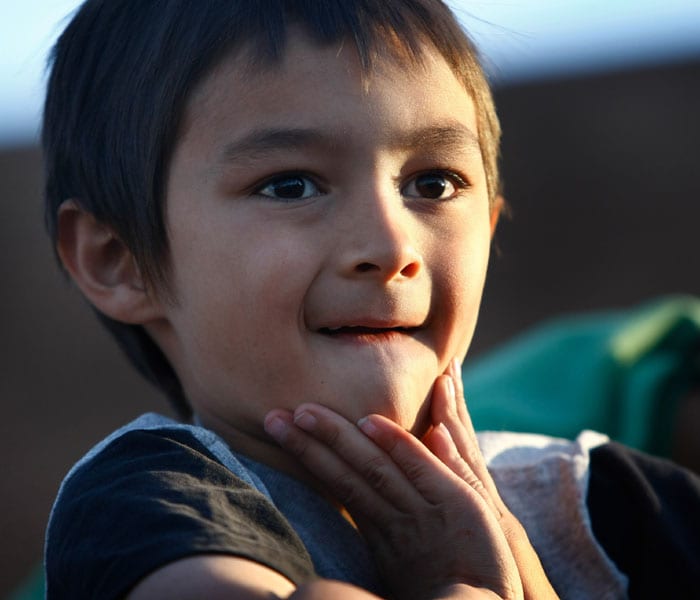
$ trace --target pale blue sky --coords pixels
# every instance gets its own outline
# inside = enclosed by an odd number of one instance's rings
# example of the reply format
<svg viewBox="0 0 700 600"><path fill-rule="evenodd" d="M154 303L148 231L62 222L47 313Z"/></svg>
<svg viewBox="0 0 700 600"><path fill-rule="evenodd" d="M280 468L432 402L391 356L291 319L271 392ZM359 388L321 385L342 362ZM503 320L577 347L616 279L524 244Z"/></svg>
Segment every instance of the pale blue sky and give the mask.
<svg viewBox="0 0 700 600"><path fill-rule="evenodd" d="M447 0L479 44L497 84L622 66L674 60L688 56L700 57L700 0ZM0 0L0 146L15 143L32 143L36 136L43 92L43 67L48 50L62 27L63 19L80 3L76 0Z"/></svg>

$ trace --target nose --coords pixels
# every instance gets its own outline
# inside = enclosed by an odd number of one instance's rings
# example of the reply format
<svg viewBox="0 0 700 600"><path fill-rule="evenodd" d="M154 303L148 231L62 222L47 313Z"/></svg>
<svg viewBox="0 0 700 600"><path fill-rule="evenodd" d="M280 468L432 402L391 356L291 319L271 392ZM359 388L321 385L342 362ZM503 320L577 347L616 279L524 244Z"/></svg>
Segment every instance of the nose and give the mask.
<svg viewBox="0 0 700 600"><path fill-rule="evenodd" d="M423 259L417 247L419 230L415 215L403 203L400 197L382 197L377 194L373 194L363 202L353 203L352 214L348 221L345 249L342 253L342 270L345 277L376 278L384 282L416 278L423 268Z"/></svg>

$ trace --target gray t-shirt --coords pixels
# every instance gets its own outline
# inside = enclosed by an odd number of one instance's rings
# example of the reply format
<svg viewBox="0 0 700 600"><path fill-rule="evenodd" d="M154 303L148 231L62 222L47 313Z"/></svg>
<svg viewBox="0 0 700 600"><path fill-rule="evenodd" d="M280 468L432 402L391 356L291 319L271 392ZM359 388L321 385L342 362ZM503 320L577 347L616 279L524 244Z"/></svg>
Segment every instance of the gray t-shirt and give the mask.
<svg viewBox="0 0 700 600"><path fill-rule="evenodd" d="M106 438L73 467L61 486L50 520L46 544L47 598L120 598L142 578L159 567L189 555L217 553L242 556L273 568L298 585L317 577L343 580L382 595L382 587L368 548L360 535L328 502L301 482L243 456L234 454L217 434L198 426L181 424L156 414L145 415ZM626 598L626 580L593 537L586 505L589 450L608 439L586 431L574 443L537 435L502 433L479 434L479 442L504 501L524 525L552 583L565 599Z"/></svg>

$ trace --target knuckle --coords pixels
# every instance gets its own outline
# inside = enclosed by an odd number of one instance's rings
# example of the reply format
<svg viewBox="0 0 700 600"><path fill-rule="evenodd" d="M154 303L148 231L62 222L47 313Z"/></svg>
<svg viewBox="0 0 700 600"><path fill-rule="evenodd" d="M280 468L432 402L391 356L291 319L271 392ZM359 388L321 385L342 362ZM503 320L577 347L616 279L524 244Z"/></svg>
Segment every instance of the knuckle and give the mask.
<svg viewBox="0 0 700 600"><path fill-rule="evenodd" d="M479 492L485 491L485 487L482 481L476 477L473 473L466 482L471 487L476 491Z"/></svg>
<svg viewBox="0 0 700 600"><path fill-rule="evenodd" d="M292 434L288 436L284 443L284 448L303 462L309 453L309 441L302 436Z"/></svg>
<svg viewBox="0 0 700 600"><path fill-rule="evenodd" d="M476 475L472 474L468 479L465 479L465 481L472 490L480 497L485 500L488 504L492 504L488 491L483 483Z"/></svg>
<svg viewBox="0 0 700 600"><path fill-rule="evenodd" d="M335 477L330 484L330 488L337 501L350 508L356 506L359 499L359 492L353 475L346 472Z"/></svg>
<svg viewBox="0 0 700 600"><path fill-rule="evenodd" d="M324 423L323 427L320 427L317 433L319 440L331 448L336 448L340 446L341 433L339 427L333 423Z"/></svg>
<svg viewBox="0 0 700 600"><path fill-rule="evenodd" d="M365 462L361 467L360 471L365 479L372 488L380 492L385 489L390 485L390 477L387 469L388 467L387 461L381 456L375 456Z"/></svg>
<svg viewBox="0 0 700 600"><path fill-rule="evenodd" d="M406 476L409 480L415 484L432 477L433 473L429 465L422 463L405 464L403 468Z"/></svg>
<svg viewBox="0 0 700 600"><path fill-rule="evenodd" d="M324 412L314 412L316 422L312 430L306 432L311 435L318 441L330 448L337 450L342 449L343 444L347 443L347 436L343 435L345 429L340 421L332 415L329 415Z"/></svg>
<svg viewBox="0 0 700 600"><path fill-rule="evenodd" d="M518 519L509 511L505 510L500 512L499 523L507 539L512 540L527 538L527 533L526 531Z"/></svg>

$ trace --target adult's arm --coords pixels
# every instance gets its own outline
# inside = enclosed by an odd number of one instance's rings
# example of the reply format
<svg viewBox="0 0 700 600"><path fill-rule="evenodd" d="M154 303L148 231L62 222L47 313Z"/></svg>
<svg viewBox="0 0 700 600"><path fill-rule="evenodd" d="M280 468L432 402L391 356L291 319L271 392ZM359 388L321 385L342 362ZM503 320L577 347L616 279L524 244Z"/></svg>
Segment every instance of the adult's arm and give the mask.
<svg viewBox="0 0 700 600"><path fill-rule="evenodd" d="M700 477L688 470L682 468L669 461L650 456L616 443L609 443L592 450L587 501L594 534L609 556L628 577L630 598L700 598Z"/></svg>

